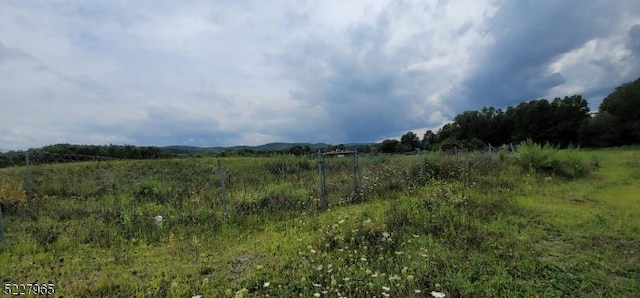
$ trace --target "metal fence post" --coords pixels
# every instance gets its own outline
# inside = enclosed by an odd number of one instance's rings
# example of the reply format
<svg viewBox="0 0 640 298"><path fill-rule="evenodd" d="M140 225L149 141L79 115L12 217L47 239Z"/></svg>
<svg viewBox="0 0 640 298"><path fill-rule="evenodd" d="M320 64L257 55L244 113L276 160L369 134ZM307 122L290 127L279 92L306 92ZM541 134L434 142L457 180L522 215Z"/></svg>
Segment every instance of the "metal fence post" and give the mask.
<svg viewBox="0 0 640 298"><path fill-rule="evenodd" d="M419 162L419 167L421 183L425 183L426 180L425 175L426 177L425 162L424 155L424 151L418 148L415 150L417 150Z"/></svg>
<svg viewBox="0 0 640 298"><path fill-rule="evenodd" d="M24 183L23 187L28 196L31 197L32 189L32 182L31 165L30 161L29 152L31 150L27 150L25 154L25 166Z"/></svg>
<svg viewBox="0 0 640 298"><path fill-rule="evenodd" d="M327 194L325 182L325 178L324 159L323 155L319 149L317 155L318 161L318 165L320 181L320 188L319 205L319 209L326 209L328 206L327 198Z"/></svg>
<svg viewBox="0 0 640 298"><path fill-rule="evenodd" d="M2 214L2 209L0 205L0 247L3 247L4 245L4 228Z"/></svg>
<svg viewBox="0 0 640 298"><path fill-rule="evenodd" d="M228 203L226 191L225 182L226 177L225 172L220 160L218 160L218 172L220 183L220 188L221 198L223 206L223 212L226 217L228 216Z"/></svg>
<svg viewBox="0 0 640 298"><path fill-rule="evenodd" d="M360 183L361 185L359 174L360 176L359 158L357 150L353 155L354 169L354 185L355 183L354 195L355 195L353 199L357 202L361 201L360 188Z"/></svg>

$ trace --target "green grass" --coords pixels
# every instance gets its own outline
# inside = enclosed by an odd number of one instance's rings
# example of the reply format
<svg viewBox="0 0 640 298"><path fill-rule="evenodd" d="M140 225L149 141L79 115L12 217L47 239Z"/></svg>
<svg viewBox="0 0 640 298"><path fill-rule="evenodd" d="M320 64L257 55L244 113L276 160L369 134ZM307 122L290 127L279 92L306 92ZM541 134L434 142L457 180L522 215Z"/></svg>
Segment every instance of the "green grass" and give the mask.
<svg viewBox="0 0 640 298"><path fill-rule="evenodd" d="M288 156L276 158L231 158L221 160L229 174L230 217L223 216L217 185L216 160L204 159L95 163L42 166L34 171L33 191L24 193L19 169L4 169L1 178L0 199L3 204L6 246L0 251L0 278L3 283L54 282L59 295L97 297L103 296L140 297L176 296L231 297L237 296L278 297L302 296L393 297L425 297L433 290L451 297L552 297L561 296L630 297L640 293L640 149L611 149L592 151L546 149L560 162L586 167L580 174L523 166L521 156L503 153L496 155L473 154L451 158L437 153L426 155L425 176L420 176L417 156L382 156L362 157L364 203L338 205L320 213L314 206L319 182L315 160ZM329 178L339 182L351 169L346 161L343 170L337 170ZM163 215L162 225L156 225L153 216Z"/></svg>

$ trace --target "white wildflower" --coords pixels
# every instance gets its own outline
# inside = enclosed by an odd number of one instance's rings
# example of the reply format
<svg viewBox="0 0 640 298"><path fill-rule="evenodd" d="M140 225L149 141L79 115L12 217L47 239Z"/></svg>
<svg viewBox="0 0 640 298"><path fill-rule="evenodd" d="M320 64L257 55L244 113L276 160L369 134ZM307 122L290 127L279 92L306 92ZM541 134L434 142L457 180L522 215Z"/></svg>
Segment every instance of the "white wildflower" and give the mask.
<svg viewBox="0 0 640 298"><path fill-rule="evenodd" d="M263 287L266 288L270 286L270 282L264 282Z"/></svg>
<svg viewBox="0 0 640 298"><path fill-rule="evenodd" d="M390 288L385 286L382 286L382 290L385 291L385 292L390 290Z"/></svg>
<svg viewBox="0 0 640 298"><path fill-rule="evenodd" d="M163 220L163 216L159 215L158 215L154 217L155 223L158 226L162 225Z"/></svg>
<svg viewBox="0 0 640 298"><path fill-rule="evenodd" d="M432 297L439 298L443 298L447 296L444 293L440 292L433 291L430 293Z"/></svg>

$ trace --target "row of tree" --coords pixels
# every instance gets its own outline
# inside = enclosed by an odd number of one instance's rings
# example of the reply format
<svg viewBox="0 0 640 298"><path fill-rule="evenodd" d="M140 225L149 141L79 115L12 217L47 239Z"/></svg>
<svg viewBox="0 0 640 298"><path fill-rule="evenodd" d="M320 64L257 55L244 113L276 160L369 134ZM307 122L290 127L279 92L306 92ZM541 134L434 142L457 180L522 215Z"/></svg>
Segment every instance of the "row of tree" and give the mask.
<svg viewBox="0 0 640 298"><path fill-rule="evenodd" d="M328 145L321 151L344 150L354 150L365 153L371 152L394 153L413 151L417 149L430 150L449 150L455 148L472 150L486 148L489 144L495 147L505 144L517 144L527 139L531 139L538 143L549 143L564 147L571 145L578 145L584 147L601 147L640 144L640 79L620 85L602 101L598 113L591 114L586 100L580 94L551 100L542 99L531 100L503 110L493 107L485 107L478 111L466 111L456 116L453 122L445 125L436 132L427 131L421 140L414 132L407 132L400 140L388 139L378 144L338 145ZM33 155L90 156L110 157L120 159L150 159L176 157L176 153L157 147L146 146L118 145L99 146L91 145L56 144L28 151ZM198 152L189 155L226 156L247 156L280 154L311 155L316 153L319 148L297 145L286 149L270 150L234 149L221 152ZM0 167L26 165L26 151L11 151L6 153L0 153Z"/></svg>
<svg viewBox="0 0 640 298"><path fill-rule="evenodd" d="M106 158L123 159L154 159L171 157L175 154L161 150L159 147L147 146L119 145L110 145L106 146L90 145L59 144L45 146L37 149L31 149L28 151L10 151L6 153L0 153L0 167L19 166L24 166L27 162L27 156L31 158L30 164L47 163L55 163L93 160Z"/></svg>
<svg viewBox="0 0 640 298"><path fill-rule="evenodd" d="M400 140L388 139L379 144L378 151L386 153L411 151L419 148L425 150L461 148L473 150L484 148L490 145L497 146L510 143L517 144L529 138L538 143L548 143L564 147L571 145L586 147L601 147L640 144L640 79L623 84L617 88L603 100L597 113L591 114L586 100L580 94L551 100L541 99L527 101L503 110L493 107L485 107L478 111L466 111L456 116L453 122L445 125L436 132L427 131L421 140L415 133L409 132L402 136Z"/></svg>

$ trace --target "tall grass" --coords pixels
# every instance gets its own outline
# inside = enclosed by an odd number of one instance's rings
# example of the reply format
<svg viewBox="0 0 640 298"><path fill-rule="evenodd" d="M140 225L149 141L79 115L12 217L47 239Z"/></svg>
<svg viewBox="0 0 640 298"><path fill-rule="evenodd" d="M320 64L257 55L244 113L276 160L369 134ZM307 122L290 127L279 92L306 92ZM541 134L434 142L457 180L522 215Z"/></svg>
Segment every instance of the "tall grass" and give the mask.
<svg viewBox="0 0 640 298"><path fill-rule="evenodd" d="M206 158L95 164L55 165L34 171L37 192L13 205L15 210L5 216L7 246L0 254L4 280L15 281L31 279L52 280L60 285L60 295L119 296L182 296L243 297L248 296L425 297L433 291L453 297L538 296L628 296L634 293L639 239L633 229L605 216L588 218L598 205L589 203L597 200L577 200L562 185L576 185L581 193L586 183L609 183L598 175L579 181L596 167L579 149L562 150L529 142L520 146L515 154L503 152L496 154L474 153L452 156L437 152L424 155L424 166L418 156L361 157L365 202L335 206L321 213L313 208L319 185L315 159L290 156L270 158L224 158L230 213L227 217L222 212L216 160ZM550 218L543 209L529 205L549 206L546 196L558 197L559 210L586 208L577 224L561 226L562 220L576 215L572 213ZM334 159L332 183L351 183L352 159ZM2 193L20 194L21 179L2 178ZM588 248L602 246L608 250L600 255ZM550 175L574 179L539 179ZM584 250L590 258L579 256ZM625 255L629 265L621 264Z"/></svg>
<svg viewBox="0 0 640 298"><path fill-rule="evenodd" d="M535 143L530 139L518 145L515 158L518 164L525 170L533 170L544 173L553 174L566 178L574 178L586 176L593 171L597 164L597 161L586 157L578 148L572 147L562 150L549 144L542 145Z"/></svg>

